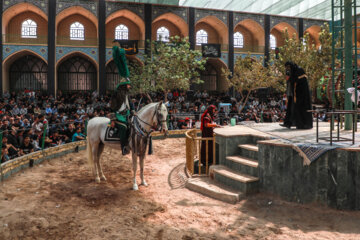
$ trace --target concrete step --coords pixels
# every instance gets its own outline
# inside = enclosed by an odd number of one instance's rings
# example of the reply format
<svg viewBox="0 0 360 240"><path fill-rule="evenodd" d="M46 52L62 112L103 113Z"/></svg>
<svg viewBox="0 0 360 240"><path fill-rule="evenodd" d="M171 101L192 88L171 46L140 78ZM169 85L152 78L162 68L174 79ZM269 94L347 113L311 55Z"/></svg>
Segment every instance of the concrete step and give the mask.
<svg viewBox="0 0 360 240"><path fill-rule="evenodd" d="M234 191L234 190L227 187L219 184L212 180L208 177L199 177L197 178L189 178L185 186L189 189L215 199L223 201L229 203L234 204L238 202L241 198L243 195L242 193L238 191Z"/></svg>
<svg viewBox="0 0 360 240"><path fill-rule="evenodd" d="M249 158L253 160L258 160L258 146L251 144L239 144L238 146L240 149L240 154L241 156Z"/></svg>
<svg viewBox="0 0 360 240"><path fill-rule="evenodd" d="M259 175L259 173L258 162L254 160L244 157L240 156L228 156L226 157L225 166L226 166L230 168L230 169L234 171L239 171L237 172L242 173L256 177L260 176Z"/></svg>
<svg viewBox="0 0 360 240"><path fill-rule="evenodd" d="M259 184L259 178L245 174L234 171L227 167L222 165L214 165L209 168L210 176L210 177L214 179L215 181L219 183L240 191L246 195L246 194L258 192Z"/></svg>

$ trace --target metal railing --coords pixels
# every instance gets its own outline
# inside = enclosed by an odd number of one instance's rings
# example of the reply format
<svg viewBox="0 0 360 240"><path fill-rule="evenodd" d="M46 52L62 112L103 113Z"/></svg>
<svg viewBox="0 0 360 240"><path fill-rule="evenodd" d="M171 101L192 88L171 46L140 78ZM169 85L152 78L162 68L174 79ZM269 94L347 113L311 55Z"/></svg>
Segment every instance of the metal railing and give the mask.
<svg viewBox="0 0 360 240"><path fill-rule="evenodd" d="M212 164L214 164L216 156L215 153L215 137L209 137L205 138L196 136L202 131L196 129L192 129L185 133L186 141L186 169L191 177L195 174L201 175L204 173L209 176L209 154L212 154ZM205 160L205 166L202 166L201 159L202 158L201 153L201 148L205 146L205 153L206 151ZM209 144L212 144L212 153L209 153ZM198 171L195 171L196 167L197 167ZM205 168L204 172L202 168ZM206 144L201 144L204 142ZM197 161L197 166L195 164Z"/></svg>
<svg viewBox="0 0 360 240"><path fill-rule="evenodd" d="M15 44L38 45L46 45L48 40L48 36L46 35L39 35L35 37L37 38L24 38L19 34L4 34L2 35L3 39L3 43L6 44Z"/></svg>
<svg viewBox="0 0 360 240"><path fill-rule="evenodd" d="M70 39L70 36L57 36L56 39L56 43L57 45L68 46L95 46L93 47L98 46L98 39L96 38L84 38L84 40L74 40Z"/></svg>

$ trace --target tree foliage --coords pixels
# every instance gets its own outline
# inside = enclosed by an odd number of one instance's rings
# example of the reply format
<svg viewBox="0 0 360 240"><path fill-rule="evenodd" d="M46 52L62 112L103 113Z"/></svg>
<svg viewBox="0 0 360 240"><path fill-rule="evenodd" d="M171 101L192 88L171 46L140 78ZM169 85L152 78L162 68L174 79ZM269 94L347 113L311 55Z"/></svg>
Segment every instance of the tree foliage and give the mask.
<svg viewBox="0 0 360 240"><path fill-rule="evenodd" d="M190 49L190 45L187 38L181 38L177 36L171 38L170 43L160 42L151 42L151 55L144 55L144 66L141 67L140 71L130 72L135 86L134 89L138 93L143 93L151 91L165 91L175 89L180 89L185 90L189 89L192 83L201 83L200 75L199 71L203 70L207 59L203 59L200 51Z"/></svg>
<svg viewBox="0 0 360 240"><path fill-rule="evenodd" d="M274 66L264 67L263 62L263 58L256 59L249 54L243 58L241 56L237 58L234 67L234 72L232 73L227 69L222 70L230 86L233 86L242 96L240 103L243 107L253 90L270 87L277 88L278 84L278 78L273 67Z"/></svg>
<svg viewBox="0 0 360 240"><path fill-rule="evenodd" d="M317 47L307 32L302 39L298 39L294 36L290 37L286 29L284 33L285 44L279 48L279 52L277 57L273 53L270 60L270 64L274 64L280 75L285 76L285 68L284 64L288 61L292 61L304 69L308 77L310 88L314 90L319 84L321 80L330 70L332 62L332 36L330 32L328 24L325 24L321 29L319 36L320 48ZM285 85L285 78L282 76L283 84Z"/></svg>

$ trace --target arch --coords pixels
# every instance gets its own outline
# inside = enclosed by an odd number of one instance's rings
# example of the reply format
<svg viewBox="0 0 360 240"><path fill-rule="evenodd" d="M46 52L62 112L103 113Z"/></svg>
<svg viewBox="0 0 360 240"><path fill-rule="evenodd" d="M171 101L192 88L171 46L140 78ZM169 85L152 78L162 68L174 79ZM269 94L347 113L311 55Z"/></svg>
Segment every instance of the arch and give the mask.
<svg viewBox="0 0 360 240"><path fill-rule="evenodd" d="M208 43L213 43L228 44L228 29L226 25L221 20L214 16L206 16L198 21L195 25L195 32L196 32L201 29L204 29L208 34Z"/></svg>
<svg viewBox="0 0 360 240"><path fill-rule="evenodd" d="M205 71L200 72L200 78L205 82L201 84L193 84L192 87L195 90L199 90L216 91L223 92L227 90L229 86L227 81L226 81L225 77L222 73L222 68L228 68L226 64L220 59L216 58L208 58L208 59L205 65Z"/></svg>
<svg viewBox="0 0 360 240"><path fill-rule="evenodd" d="M63 10L59 13L57 14L56 19L56 29L58 29L60 21L61 22L72 15L80 15L90 20L96 27L96 33L97 35L98 26L98 22L97 18L93 13L86 9L80 6L73 6Z"/></svg>
<svg viewBox="0 0 360 240"><path fill-rule="evenodd" d="M295 34L295 38L298 38L298 34L295 28L293 27L289 24L285 22L281 22L276 25L271 29L270 34L274 35L276 39L276 46L279 47L283 45L284 45L284 39L283 32L284 32L286 28L288 32L290 38L293 38Z"/></svg>
<svg viewBox="0 0 360 240"><path fill-rule="evenodd" d="M170 37L175 36L185 37L188 36L188 26L186 22L180 17L177 15L173 13L164 13L153 20L152 27L153 29L157 29L162 26L166 27L170 32ZM152 39L156 41L156 33L152 35Z"/></svg>
<svg viewBox="0 0 360 240"><path fill-rule="evenodd" d="M129 10L125 9L123 9L110 14L106 19L106 35L108 39L111 34L113 36L114 31L116 26L122 23L127 26L130 30L129 31L129 40L144 40L145 38L145 24L142 18L133 12Z"/></svg>
<svg viewBox="0 0 360 240"><path fill-rule="evenodd" d="M7 28L9 24L9 23L14 17L18 16L23 13L27 12L31 12L39 16L45 20L47 23L48 19L47 14L42 10L34 5L29 3L19 3L10 7L3 12L2 19L2 34L6 34L8 30Z"/></svg>
<svg viewBox="0 0 360 240"><path fill-rule="evenodd" d="M257 22L251 19L245 19L238 23L234 28L234 33L239 31L242 35L243 33L244 41L244 48L240 50L242 51L259 52L263 52L263 50L265 43L265 33L263 27Z"/></svg>
<svg viewBox="0 0 360 240"><path fill-rule="evenodd" d="M320 45L319 34L321 31L321 27L317 25L314 25L308 28L304 31L304 36L307 32L308 33L310 38L310 41L313 45L314 43L316 48L318 48Z"/></svg>
<svg viewBox="0 0 360 240"><path fill-rule="evenodd" d="M23 49L23 50L18 51L10 55L6 58L4 59L3 64L3 91L10 90L10 77L9 73L10 67L15 61L25 56L30 55L34 56L42 60L46 65L48 64L46 58L45 60L42 56L35 52L27 49Z"/></svg>
<svg viewBox="0 0 360 240"><path fill-rule="evenodd" d="M57 89L63 92L80 91L92 91L97 89L98 83L97 78L98 71L96 62L90 57L85 54L78 52L73 52L60 59L56 67L57 71Z"/></svg>

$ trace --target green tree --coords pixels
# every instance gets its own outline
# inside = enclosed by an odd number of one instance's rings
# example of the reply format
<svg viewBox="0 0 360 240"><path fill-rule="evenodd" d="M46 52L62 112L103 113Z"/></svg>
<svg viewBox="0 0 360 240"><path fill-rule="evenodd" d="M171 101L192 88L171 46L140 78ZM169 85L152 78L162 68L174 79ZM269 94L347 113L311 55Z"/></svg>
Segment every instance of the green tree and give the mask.
<svg viewBox="0 0 360 240"><path fill-rule="evenodd" d="M142 67L141 74L136 77L139 87L147 91L150 90L162 91L166 93L169 90L175 89L188 90L192 83L202 83L199 71L203 70L207 59L203 59L200 51L190 49L190 45L187 38L181 38L178 36L170 38L170 43L158 42L152 42L151 47L151 55L145 56L144 61L145 65ZM167 94L165 94L165 101L167 100Z"/></svg>
<svg viewBox="0 0 360 240"><path fill-rule="evenodd" d="M307 32L302 39L298 39L294 36L290 37L287 30L284 31L285 44L279 48L278 57L273 54L271 55L270 64L275 66L278 71L280 76L285 76L285 68L284 64L288 61L292 61L304 69L307 75L310 87L314 91L318 85L319 86L321 79L330 71L332 60L331 62L332 50L332 36L330 32L328 24L325 24L321 29L319 36L320 47L317 48ZM285 77L282 77L282 84L285 84Z"/></svg>
<svg viewBox="0 0 360 240"><path fill-rule="evenodd" d="M243 58L238 56L234 65L234 72L232 73L227 69L222 69L223 73L228 81L230 86L232 86L240 93L242 98L238 104L241 104L241 108L240 111L242 111L249 97L253 91L257 89L262 88L272 87L277 88L276 86L280 86L278 83L278 77L275 73L274 66L264 67L263 64L263 58L256 59L249 54Z"/></svg>

